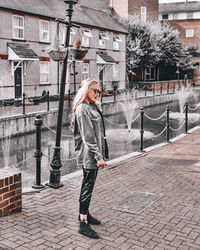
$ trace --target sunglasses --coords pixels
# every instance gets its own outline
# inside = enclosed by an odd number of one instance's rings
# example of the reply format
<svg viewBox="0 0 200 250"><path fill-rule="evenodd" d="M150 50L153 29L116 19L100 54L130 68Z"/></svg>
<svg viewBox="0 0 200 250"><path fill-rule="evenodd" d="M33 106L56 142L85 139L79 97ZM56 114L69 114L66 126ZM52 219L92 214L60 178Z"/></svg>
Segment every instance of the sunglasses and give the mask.
<svg viewBox="0 0 200 250"><path fill-rule="evenodd" d="M91 88L94 92L95 94L99 94L100 96L101 91L99 89L95 88Z"/></svg>

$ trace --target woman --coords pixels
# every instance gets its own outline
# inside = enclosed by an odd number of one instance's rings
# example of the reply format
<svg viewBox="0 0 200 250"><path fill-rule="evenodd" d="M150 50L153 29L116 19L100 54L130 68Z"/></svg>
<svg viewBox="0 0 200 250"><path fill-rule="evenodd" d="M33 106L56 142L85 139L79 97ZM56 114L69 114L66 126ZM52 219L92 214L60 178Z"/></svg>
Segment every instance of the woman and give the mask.
<svg viewBox="0 0 200 250"><path fill-rule="evenodd" d="M99 96L101 88L100 84L94 79L88 79L83 81L80 88L77 93L74 99L72 111L73 122L74 128L75 150L77 159L77 165L83 169L83 178L80 195L79 202L79 218L80 223L78 232L88 237L93 238L99 238L98 234L89 226L92 225L99 225L100 221L91 216L89 212L89 207L94 186L98 171L99 168L105 168L105 163L104 159L108 157L108 149L106 140L105 135L105 130L103 118L102 114L97 104L97 99Z"/></svg>

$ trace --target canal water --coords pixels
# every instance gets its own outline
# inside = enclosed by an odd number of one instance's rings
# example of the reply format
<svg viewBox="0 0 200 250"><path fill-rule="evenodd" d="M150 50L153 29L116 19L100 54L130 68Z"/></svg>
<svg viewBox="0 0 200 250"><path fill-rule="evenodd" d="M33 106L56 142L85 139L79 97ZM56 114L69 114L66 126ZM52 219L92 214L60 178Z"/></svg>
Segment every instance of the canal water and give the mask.
<svg viewBox="0 0 200 250"><path fill-rule="evenodd" d="M166 106L169 105L170 109L170 139L171 139L185 132L184 120L185 114L180 114L180 107L178 101L174 102L152 106L144 109L144 149L162 142L166 141ZM127 124L125 113L119 113L106 117L105 122L110 155L110 160L140 150L140 111L138 106L132 115L134 121L131 125L131 130L129 131L126 124ZM9 144L5 145L5 141L1 141L0 150L0 168L5 168L4 159L9 156L9 168L15 169L17 171L22 173L22 180L23 188L31 187L35 181L35 177L36 161L34 157L35 149L35 133L22 136L18 136L10 140ZM75 159L73 135L72 129L69 127L63 127L62 132L61 150L62 168L62 175L66 175L78 170L75 163ZM42 182L48 182L50 165L53 152L53 148L55 143L55 131L51 130L42 131L42 151L43 155L41 161L41 174ZM199 122L199 108L193 110L189 110L189 118L188 129L196 126ZM194 109L199 101L192 98L189 102L190 107Z"/></svg>

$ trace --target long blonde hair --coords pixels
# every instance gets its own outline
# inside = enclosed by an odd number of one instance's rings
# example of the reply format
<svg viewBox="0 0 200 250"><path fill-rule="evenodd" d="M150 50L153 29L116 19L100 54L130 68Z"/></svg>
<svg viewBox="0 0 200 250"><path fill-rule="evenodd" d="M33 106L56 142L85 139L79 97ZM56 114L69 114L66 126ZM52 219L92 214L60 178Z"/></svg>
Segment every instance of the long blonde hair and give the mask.
<svg viewBox="0 0 200 250"><path fill-rule="evenodd" d="M70 117L72 120L72 125L74 120L74 115L77 108L79 104L80 104L84 101L87 96L89 90L91 86L99 83L98 81L92 78L88 78L88 79L82 81L81 86L78 91L73 101L72 112L70 116Z"/></svg>

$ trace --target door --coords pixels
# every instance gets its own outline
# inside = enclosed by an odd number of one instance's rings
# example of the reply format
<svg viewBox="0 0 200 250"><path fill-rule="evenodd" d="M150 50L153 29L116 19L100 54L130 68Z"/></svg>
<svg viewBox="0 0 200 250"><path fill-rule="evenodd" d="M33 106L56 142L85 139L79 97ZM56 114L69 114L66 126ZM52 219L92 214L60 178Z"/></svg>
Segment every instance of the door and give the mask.
<svg viewBox="0 0 200 250"><path fill-rule="evenodd" d="M15 94L15 99L21 98L22 96L22 62L14 62L14 78Z"/></svg>

